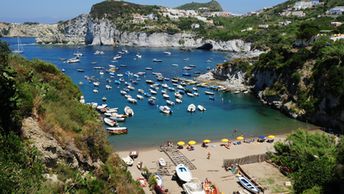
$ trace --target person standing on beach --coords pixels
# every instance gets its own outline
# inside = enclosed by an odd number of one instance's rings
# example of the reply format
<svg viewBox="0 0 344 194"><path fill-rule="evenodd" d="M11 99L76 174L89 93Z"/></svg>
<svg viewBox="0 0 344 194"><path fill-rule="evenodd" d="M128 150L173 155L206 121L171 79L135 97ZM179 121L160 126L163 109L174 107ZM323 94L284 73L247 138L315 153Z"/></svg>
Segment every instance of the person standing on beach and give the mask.
<svg viewBox="0 0 344 194"><path fill-rule="evenodd" d="M210 159L211 154L209 153L211 152L208 152L207 157L207 159Z"/></svg>

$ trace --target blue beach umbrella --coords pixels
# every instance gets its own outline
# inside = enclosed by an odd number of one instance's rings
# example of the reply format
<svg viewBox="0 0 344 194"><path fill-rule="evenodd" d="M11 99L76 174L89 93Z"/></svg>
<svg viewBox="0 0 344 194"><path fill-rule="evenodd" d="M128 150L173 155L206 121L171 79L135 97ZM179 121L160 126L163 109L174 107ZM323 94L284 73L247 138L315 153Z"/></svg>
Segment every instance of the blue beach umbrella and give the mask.
<svg viewBox="0 0 344 194"><path fill-rule="evenodd" d="M260 139L265 139L266 137L267 136L262 136L264 135L257 137Z"/></svg>

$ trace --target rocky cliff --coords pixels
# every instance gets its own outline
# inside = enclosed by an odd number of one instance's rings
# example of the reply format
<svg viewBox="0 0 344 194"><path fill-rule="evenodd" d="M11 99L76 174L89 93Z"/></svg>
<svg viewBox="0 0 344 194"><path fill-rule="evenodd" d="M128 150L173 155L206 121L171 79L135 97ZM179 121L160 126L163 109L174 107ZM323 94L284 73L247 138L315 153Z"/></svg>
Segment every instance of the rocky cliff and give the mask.
<svg viewBox="0 0 344 194"><path fill-rule="evenodd" d="M35 24L31 25L19 24L0 24L0 34L3 36L7 36L11 37L18 36L35 37L38 44L80 44L103 45L118 45L144 47L165 47L188 48L197 48L207 43L213 44L213 50L229 51L234 52L246 52L251 50L251 44L239 39L227 41L216 41L209 39L200 38L193 34L187 33L179 33L171 34L160 32L153 33L141 32L132 32L119 30L114 23L107 19L97 19L93 18L88 14L83 14L73 19L57 24L50 25L46 24Z"/></svg>

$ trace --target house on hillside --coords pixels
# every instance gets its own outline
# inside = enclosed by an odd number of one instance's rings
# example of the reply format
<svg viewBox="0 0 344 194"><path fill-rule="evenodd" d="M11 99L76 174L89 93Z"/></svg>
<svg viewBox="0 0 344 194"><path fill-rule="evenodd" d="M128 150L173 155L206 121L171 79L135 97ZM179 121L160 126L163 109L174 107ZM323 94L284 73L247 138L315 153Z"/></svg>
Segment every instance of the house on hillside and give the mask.
<svg viewBox="0 0 344 194"><path fill-rule="evenodd" d="M269 25L267 24L262 24L258 25L258 28L263 29L268 29L269 27Z"/></svg>
<svg viewBox="0 0 344 194"><path fill-rule="evenodd" d="M344 6L336 6L338 7L334 7L327 11L326 13L329 15L342 15L344 12Z"/></svg>
<svg viewBox="0 0 344 194"><path fill-rule="evenodd" d="M199 29L200 28L200 24L196 23L193 23L191 26L192 29Z"/></svg>
<svg viewBox="0 0 344 194"><path fill-rule="evenodd" d="M314 0L310 1L299 1L295 3L293 7L295 11L296 10L302 10L310 8L315 7L321 4L319 1L320 0Z"/></svg>

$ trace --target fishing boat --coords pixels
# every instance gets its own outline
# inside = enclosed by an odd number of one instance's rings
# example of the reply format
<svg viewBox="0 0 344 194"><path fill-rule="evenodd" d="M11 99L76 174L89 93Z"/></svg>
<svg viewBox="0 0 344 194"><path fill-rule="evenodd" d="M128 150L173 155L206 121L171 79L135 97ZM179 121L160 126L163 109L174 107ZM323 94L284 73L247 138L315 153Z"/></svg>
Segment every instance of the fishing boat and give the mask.
<svg viewBox="0 0 344 194"><path fill-rule="evenodd" d="M191 104L187 107L187 111L190 112L195 112L196 108L197 107L193 104Z"/></svg>
<svg viewBox="0 0 344 194"><path fill-rule="evenodd" d="M204 106L200 105L197 106L198 110L204 112L202 111L206 111L206 108Z"/></svg>
<svg viewBox="0 0 344 194"><path fill-rule="evenodd" d="M183 164L178 164L176 167L176 174L178 178L182 181L186 182L190 182L192 179L192 175L190 170Z"/></svg>
<svg viewBox="0 0 344 194"><path fill-rule="evenodd" d="M206 193L203 188L202 182L198 179L196 178L194 178L189 181L191 182L188 182L184 184L183 183L183 188L186 194L206 194Z"/></svg>
<svg viewBox="0 0 344 194"><path fill-rule="evenodd" d="M158 160L159 166L164 167L167 165L165 160L162 158L161 158Z"/></svg>
<svg viewBox="0 0 344 194"><path fill-rule="evenodd" d="M161 112L167 114L171 114L172 113L171 109L167 106L160 106L159 108Z"/></svg>
<svg viewBox="0 0 344 194"><path fill-rule="evenodd" d="M159 59L154 58L153 61L154 62L163 62L161 61L163 60Z"/></svg>
<svg viewBox="0 0 344 194"><path fill-rule="evenodd" d="M239 176L238 179L239 182L244 188L253 193L259 193L259 189L249 180L245 177L243 176Z"/></svg>
<svg viewBox="0 0 344 194"><path fill-rule="evenodd" d="M108 125L112 127L118 124L114 121L108 118L104 118L104 122Z"/></svg>
<svg viewBox="0 0 344 194"><path fill-rule="evenodd" d="M210 91L205 91L205 94L208 95L214 95L214 93Z"/></svg>
<svg viewBox="0 0 344 194"><path fill-rule="evenodd" d="M167 100L166 101L167 105L174 106L175 104L173 101Z"/></svg>
<svg viewBox="0 0 344 194"><path fill-rule="evenodd" d="M125 114L128 116L134 116L134 112L133 109L128 106L127 105L124 109Z"/></svg>
<svg viewBox="0 0 344 194"><path fill-rule="evenodd" d="M19 37L17 37L17 49L12 51L14 52L12 53L15 53L20 54L24 52L24 50Z"/></svg>
<svg viewBox="0 0 344 194"><path fill-rule="evenodd" d="M161 187L163 182L161 177L158 175L154 175L155 180L157 185L160 187Z"/></svg>
<svg viewBox="0 0 344 194"><path fill-rule="evenodd" d="M132 166L134 162L132 158L129 156L125 157L122 158L122 159L128 166Z"/></svg>

